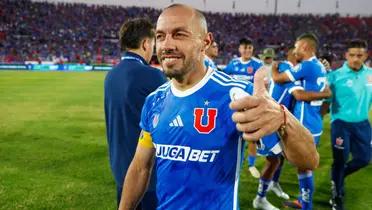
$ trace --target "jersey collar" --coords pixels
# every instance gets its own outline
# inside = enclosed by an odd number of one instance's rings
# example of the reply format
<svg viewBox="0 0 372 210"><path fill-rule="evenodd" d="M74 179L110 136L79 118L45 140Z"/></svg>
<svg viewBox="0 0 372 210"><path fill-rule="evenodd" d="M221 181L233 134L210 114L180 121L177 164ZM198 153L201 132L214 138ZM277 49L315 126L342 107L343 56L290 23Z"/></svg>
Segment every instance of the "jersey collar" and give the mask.
<svg viewBox="0 0 372 210"><path fill-rule="evenodd" d="M213 61L209 56L205 55L205 59L207 59L209 61Z"/></svg>
<svg viewBox="0 0 372 210"><path fill-rule="evenodd" d="M283 61L289 65L289 66L293 68L295 66L292 64L293 63L287 60Z"/></svg>
<svg viewBox="0 0 372 210"><path fill-rule="evenodd" d="M206 73L202 79L195 85L189 89L183 91L179 90L174 86L173 82L171 82L171 90L174 96L175 95L177 97L185 97L190 95L194 93L203 87L209 80L214 70L212 68L208 67L208 69Z"/></svg>
<svg viewBox="0 0 372 210"><path fill-rule="evenodd" d="M252 58L251 58L247 61L243 61L241 57L239 57L240 62L243 64L247 64L251 62Z"/></svg>
<svg viewBox="0 0 372 210"><path fill-rule="evenodd" d="M315 56L313 56L306 60L307 61L311 61L315 59L317 59L317 57Z"/></svg>
<svg viewBox="0 0 372 210"><path fill-rule="evenodd" d="M365 64L364 63L359 71L355 71L351 69L347 63L347 61L345 61L343 65L343 68L350 72L357 73L363 72L363 71L367 69Z"/></svg>

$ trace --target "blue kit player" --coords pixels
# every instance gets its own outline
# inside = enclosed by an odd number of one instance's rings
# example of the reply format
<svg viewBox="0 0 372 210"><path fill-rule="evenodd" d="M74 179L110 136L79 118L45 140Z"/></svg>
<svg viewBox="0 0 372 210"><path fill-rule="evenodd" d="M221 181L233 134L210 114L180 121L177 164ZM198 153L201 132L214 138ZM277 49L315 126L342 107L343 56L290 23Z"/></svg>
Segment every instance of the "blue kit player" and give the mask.
<svg viewBox="0 0 372 210"><path fill-rule="evenodd" d="M248 81L253 83L254 75L259 68L263 66L263 65L262 61L255 57L253 57L254 48L252 40L244 38L242 38L239 42L239 49L240 57L232 59L228 64L223 70L225 73L230 75L236 79L239 80Z"/></svg>
<svg viewBox="0 0 372 210"><path fill-rule="evenodd" d="M232 59L229 63L223 70L226 73L238 80L253 82L255 74L259 68L263 66L263 62L257 58L253 56L254 48L253 41L250 39L242 38L239 42L239 49L240 57ZM260 178L260 174L255 166L256 158L256 144L248 144L248 155L247 159L248 165L248 169L252 176L256 178Z"/></svg>
<svg viewBox="0 0 372 210"><path fill-rule="evenodd" d="M215 62L214 63L214 59L218 57L218 45L216 41L213 41L212 43L205 52L205 57L204 61L205 65L207 68L209 67L215 70L219 70Z"/></svg>
<svg viewBox="0 0 372 210"><path fill-rule="evenodd" d="M272 210L279 209L274 206L266 199L266 195L267 191L272 190L277 196L285 199L289 199L289 196L282 189L279 183L279 179L284 159L280 152L282 152L278 144L274 145L269 143L275 142L279 142L279 136L275 133L271 134L262 138L262 142L266 145L270 145L269 147L259 148L257 152L261 155L266 156L266 161L259 180L259 185L257 195L253 201L253 207L256 209L270 209ZM292 110L293 96L287 91L294 85L290 82L284 83L283 84L270 81L269 92L273 99L284 106L290 111ZM293 47L288 50L287 55L287 61L280 62L278 66L279 72L283 72L287 70L291 70L293 66L297 64L297 61L293 52L294 48Z"/></svg>
<svg viewBox="0 0 372 210"><path fill-rule="evenodd" d="M153 165L156 167L157 184L156 189L158 201L157 209L177 210L188 209L239 209L238 198L238 188L242 147L242 138L255 142L263 136L280 130L283 137L283 148L289 161L298 167L304 169L312 169L318 166L319 157L315 147L311 140L311 134L286 110L266 96L266 92L263 78L257 80L254 86L250 83L235 80L222 72L204 68L204 53L211 43L211 34L207 32L207 26L204 14L186 5L174 4L164 9L158 18L156 32L156 43L157 55L165 73L171 80L148 96L142 110L140 125L142 132L134 159L131 164L125 179L120 210L135 209L146 189Z"/></svg>
<svg viewBox="0 0 372 210"><path fill-rule="evenodd" d="M322 133L322 118L320 112L320 108L322 104L322 98L326 98L330 96L330 92L328 91L323 92L326 88L326 79L325 75L326 71L324 65L315 57L316 49L317 51L318 39L313 33L305 33L298 37L295 44L295 48L294 52L297 59L302 62L296 66L292 70L288 70L282 73L279 73L277 68L273 68L273 80L278 83L291 81L293 82L300 81L300 83L289 89L289 93L293 94L296 100L293 110L293 113L306 128L312 133L315 145L319 143L320 136ZM301 196L300 205L302 209L312 209L312 200L314 189L313 176L312 171L308 170L306 171L298 170L298 176L300 187L300 192ZM318 92L319 96L312 94L310 98L300 93L309 92Z"/></svg>
<svg viewBox="0 0 372 210"><path fill-rule="evenodd" d="M272 144L279 141L279 136L275 133L270 135L269 135L262 138L262 142L265 147L258 148L258 154L266 157L266 162L262 171L262 175L260 178L258 192L256 197L253 202L254 209L278 209L271 204L271 203L266 200L266 191L272 191L279 197L287 200L289 197L282 189L279 183L279 179L281 172L284 159L278 144ZM272 98L282 105L286 107L289 111L293 110L294 99L300 97L304 100L310 101L321 98L326 97L328 93L306 92L302 90L296 90L291 94L289 90L296 86L294 82L278 83L271 81L269 91ZM287 61L280 62L277 68L280 73L287 71L293 71L294 66L297 65L297 59L294 53L294 47L289 47L287 54ZM294 98L292 94L296 95Z"/></svg>

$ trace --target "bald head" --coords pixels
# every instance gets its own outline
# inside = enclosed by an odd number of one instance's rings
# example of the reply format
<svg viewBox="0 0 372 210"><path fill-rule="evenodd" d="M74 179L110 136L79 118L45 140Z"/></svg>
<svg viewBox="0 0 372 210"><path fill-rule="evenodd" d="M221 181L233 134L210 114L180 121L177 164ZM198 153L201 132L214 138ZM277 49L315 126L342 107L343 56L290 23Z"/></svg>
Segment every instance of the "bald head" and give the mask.
<svg viewBox="0 0 372 210"><path fill-rule="evenodd" d="M199 32L201 36L202 36L206 35L208 31L206 19L202 12L196 9L186 5L180 4L172 4L164 9L159 17L159 19L161 18L163 14L170 13L171 13L179 15L185 15L188 19L192 20L192 24L194 25L195 32Z"/></svg>
<svg viewBox="0 0 372 210"><path fill-rule="evenodd" d="M195 75L202 75L205 73L204 58L206 49L211 45L212 35L207 30L207 24L204 15L199 11L186 5L174 4L164 9L157 20L156 33L156 49L158 58L166 75L182 83L184 78L194 78Z"/></svg>

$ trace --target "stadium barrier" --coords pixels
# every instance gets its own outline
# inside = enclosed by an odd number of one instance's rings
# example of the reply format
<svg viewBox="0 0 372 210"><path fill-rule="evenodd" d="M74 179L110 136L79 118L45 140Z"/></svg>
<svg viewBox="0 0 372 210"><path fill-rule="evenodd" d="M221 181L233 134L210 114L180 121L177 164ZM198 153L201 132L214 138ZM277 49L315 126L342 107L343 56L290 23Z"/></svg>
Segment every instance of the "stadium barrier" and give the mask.
<svg viewBox="0 0 372 210"><path fill-rule="evenodd" d="M72 71L76 72L93 71L108 71L112 69L114 67L111 65L96 65L76 64L10 64L0 63L0 70L16 70L37 71Z"/></svg>

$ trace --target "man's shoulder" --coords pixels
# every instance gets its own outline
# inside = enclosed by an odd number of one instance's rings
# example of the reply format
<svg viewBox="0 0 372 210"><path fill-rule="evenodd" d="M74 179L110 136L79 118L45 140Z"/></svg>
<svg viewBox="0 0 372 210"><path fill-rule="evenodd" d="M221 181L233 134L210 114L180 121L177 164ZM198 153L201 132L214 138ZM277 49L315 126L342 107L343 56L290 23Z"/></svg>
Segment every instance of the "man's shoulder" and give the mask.
<svg viewBox="0 0 372 210"><path fill-rule="evenodd" d="M211 76L211 80L215 83L216 86L218 86L218 90L224 91L222 90L230 91L230 89L234 87L243 89L250 93L251 95L253 92L253 85L251 82L240 80L238 80L227 74L223 72L219 71L214 71Z"/></svg>
<svg viewBox="0 0 372 210"><path fill-rule="evenodd" d="M317 66L317 63L311 60L312 61L309 60L305 60L300 63L300 64L305 67L305 66L308 67L312 67Z"/></svg>
<svg viewBox="0 0 372 210"><path fill-rule="evenodd" d="M255 57L251 57L251 61L256 64L262 65L263 64L262 60L259 59Z"/></svg>
<svg viewBox="0 0 372 210"><path fill-rule="evenodd" d="M325 67L317 60L312 60L310 61L305 61L301 62L301 67L307 69L313 70L317 72L318 71L323 72L323 69L325 74Z"/></svg>
<svg viewBox="0 0 372 210"><path fill-rule="evenodd" d="M368 74L372 74L372 68L366 65L364 65L365 70L366 68L366 73Z"/></svg>
<svg viewBox="0 0 372 210"><path fill-rule="evenodd" d="M281 61L280 63L279 61L278 68L279 72L282 72L286 70L290 70L292 68L291 64L290 64L286 61Z"/></svg>
<svg viewBox="0 0 372 210"><path fill-rule="evenodd" d="M165 96L167 91L169 90L171 85L171 81L169 81L165 83L160 86L148 95L147 98L149 98L149 100L151 100L158 97L163 97Z"/></svg>
<svg viewBox="0 0 372 210"><path fill-rule="evenodd" d="M237 57L230 60L232 61L228 62L230 63L228 64L237 65L241 63L240 58Z"/></svg>
<svg viewBox="0 0 372 210"><path fill-rule="evenodd" d="M342 66L338 68L333 70L334 71L331 71L327 73L327 77L332 77L337 74L339 74L346 69Z"/></svg>

